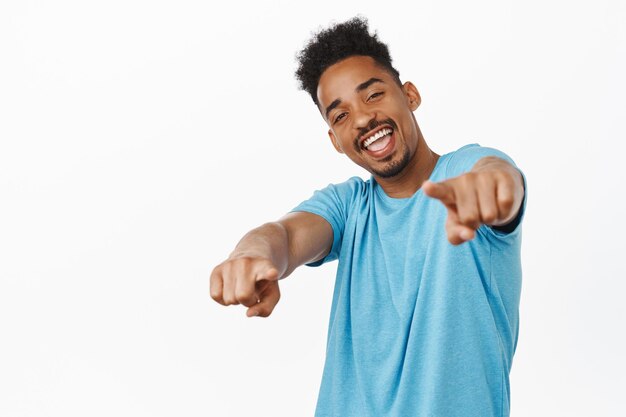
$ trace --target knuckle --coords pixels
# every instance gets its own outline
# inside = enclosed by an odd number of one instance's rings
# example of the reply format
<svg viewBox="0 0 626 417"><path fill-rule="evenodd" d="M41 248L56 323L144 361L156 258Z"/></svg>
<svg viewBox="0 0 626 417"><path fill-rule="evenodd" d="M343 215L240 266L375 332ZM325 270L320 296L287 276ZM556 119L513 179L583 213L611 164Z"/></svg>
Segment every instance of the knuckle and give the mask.
<svg viewBox="0 0 626 417"><path fill-rule="evenodd" d="M223 269L221 264L215 267L214 267L210 274L210 280L213 281L218 279L223 273Z"/></svg>
<svg viewBox="0 0 626 417"><path fill-rule="evenodd" d="M232 258L227 260L224 264L224 269L226 269L230 271L234 270L238 268L242 265L242 259L240 258Z"/></svg>
<svg viewBox="0 0 626 417"><path fill-rule="evenodd" d="M506 196L502 196L498 197L498 202L503 211L509 212L512 209L514 201L513 202L513 197L508 195L504 195Z"/></svg>
<svg viewBox="0 0 626 417"><path fill-rule="evenodd" d="M498 170L497 172L500 180L505 182L508 184L512 184L513 182L513 178L511 172L510 172L507 170Z"/></svg>
<svg viewBox="0 0 626 417"><path fill-rule="evenodd" d="M486 188L493 184L492 177L489 173L483 173L477 177L477 181L479 185Z"/></svg>
<svg viewBox="0 0 626 417"><path fill-rule="evenodd" d="M466 213L463 213L460 217L461 222L465 225L472 227L476 225L479 221L477 214L474 212L470 212Z"/></svg>
<svg viewBox="0 0 626 417"><path fill-rule="evenodd" d="M244 257L238 259L238 263L244 267L245 268L249 268L254 263L254 259L248 256L244 256Z"/></svg>
<svg viewBox="0 0 626 417"><path fill-rule="evenodd" d="M218 302L222 301L222 293L217 290L211 290L210 293L211 298L214 300Z"/></svg>
<svg viewBox="0 0 626 417"><path fill-rule="evenodd" d="M231 296L224 296L224 301L225 305L234 305L239 304L235 298Z"/></svg>
<svg viewBox="0 0 626 417"><path fill-rule="evenodd" d="M510 173L506 172L501 172L497 179L504 187L508 188L512 188L516 185L514 179Z"/></svg>
<svg viewBox="0 0 626 417"><path fill-rule="evenodd" d="M496 212L494 210L488 209L490 210L485 210L485 212L483 214L483 221L487 223L490 223L496 220L497 216Z"/></svg>
<svg viewBox="0 0 626 417"><path fill-rule="evenodd" d="M230 261L226 261L228 262L223 263L220 267L222 275L225 278L230 276L233 269L232 266L232 262Z"/></svg>
<svg viewBox="0 0 626 417"><path fill-rule="evenodd" d="M254 296L254 292L247 289L236 290L235 298L240 302L249 302L254 299L254 301L256 301L256 297Z"/></svg>
<svg viewBox="0 0 626 417"><path fill-rule="evenodd" d="M248 266L254 262L255 258L254 258L250 256L240 256L238 257L233 259L233 262L239 264L239 265Z"/></svg>
<svg viewBox="0 0 626 417"><path fill-rule="evenodd" d="M458 183L459 188L463 189L467 189L474 181L474 174L472 173L467 173L458 178L457 185Z"/></svg>

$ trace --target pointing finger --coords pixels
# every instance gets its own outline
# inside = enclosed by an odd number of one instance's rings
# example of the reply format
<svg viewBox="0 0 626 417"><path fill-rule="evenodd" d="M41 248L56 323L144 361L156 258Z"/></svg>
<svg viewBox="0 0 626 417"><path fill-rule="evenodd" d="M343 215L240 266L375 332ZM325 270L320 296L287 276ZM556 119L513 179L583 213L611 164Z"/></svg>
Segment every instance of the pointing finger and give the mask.
<svg viewBox="0 0 626 417"><path fill-rule="evenodd" d="M427 181L422 184L422 188L425 194L430 197L435 198L441 201L444 205L449 206L455 204L455 197L454 190L446 181L442 182L437 182Z"/></svg>
<svg viewBox="0 0 626 417"><path fill-rule="evenodd" d="M280 298L280 293L278 281L265 281L260 284L259 288L260 302L249 308L246 313L247 317L252 317L256 316L261 317L268 317L272 312Z"/></svg>

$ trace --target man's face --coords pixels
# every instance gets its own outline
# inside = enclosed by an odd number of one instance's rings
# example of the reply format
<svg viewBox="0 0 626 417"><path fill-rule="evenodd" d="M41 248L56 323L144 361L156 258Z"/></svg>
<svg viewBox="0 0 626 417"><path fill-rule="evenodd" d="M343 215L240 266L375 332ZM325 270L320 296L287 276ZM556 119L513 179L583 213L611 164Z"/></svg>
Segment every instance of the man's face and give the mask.
<svg viewBox="0 0 626 417"><path fill-rule="evenodd" d="M337 151L344 153L354 162L376 176L383 178L391 178L399 174L409 163L415 154L418 142L418 128L412 113L420 105L420 96L412 83L406 83L401 88L391 74L377 64L373 58L365 56L353 56L334 64L324 71L318 85L317 94L320 112L330 127L329 135Z"/></svg>

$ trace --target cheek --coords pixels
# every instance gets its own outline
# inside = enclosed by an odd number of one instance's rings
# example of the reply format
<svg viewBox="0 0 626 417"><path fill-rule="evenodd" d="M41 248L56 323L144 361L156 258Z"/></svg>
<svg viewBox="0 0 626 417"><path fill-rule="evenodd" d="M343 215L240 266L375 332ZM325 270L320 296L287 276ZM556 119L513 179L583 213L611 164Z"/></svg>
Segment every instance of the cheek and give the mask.
<svg viewBox="0 0 626 417"><path fill-rule="evenodd" d="M354 150L354 138L350 136L348 132L339 129L337 130L336 131L336 136L344 151L351 152Z"/></svg>

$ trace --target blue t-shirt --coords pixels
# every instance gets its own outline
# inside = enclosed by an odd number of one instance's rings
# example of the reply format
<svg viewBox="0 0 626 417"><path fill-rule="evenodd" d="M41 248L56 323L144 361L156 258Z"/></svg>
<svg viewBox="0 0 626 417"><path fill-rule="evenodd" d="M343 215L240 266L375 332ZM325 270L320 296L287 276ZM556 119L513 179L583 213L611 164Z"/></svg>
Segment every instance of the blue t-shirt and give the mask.
<svg viewBox="0 0 626 417"><path fill-rule="evenodd" d="M316 410L316 417L396 417L500 417L509 415L509 374L518 336L518 311L522 278L520 259L521 229L519 225L509 234L482 225L473 240L457 246L448 243L445 227L447 212L443 204L424 195L421 189L409 198L389 198L372 177L367 181L354 177L345 182L323 188L293 210L317 214L329 222L334 232L332 248L325 258L309 265L313 266L339 259L329 324L325 365ZM440 157L429 179L439 181L467 173L479 159L486 156L496 156L514 162L501 151L473 144Z"/></svg>

